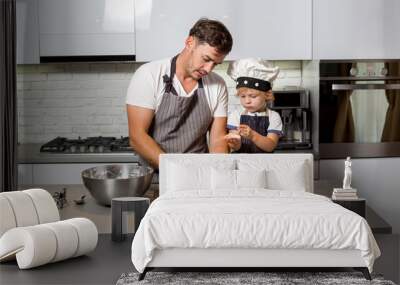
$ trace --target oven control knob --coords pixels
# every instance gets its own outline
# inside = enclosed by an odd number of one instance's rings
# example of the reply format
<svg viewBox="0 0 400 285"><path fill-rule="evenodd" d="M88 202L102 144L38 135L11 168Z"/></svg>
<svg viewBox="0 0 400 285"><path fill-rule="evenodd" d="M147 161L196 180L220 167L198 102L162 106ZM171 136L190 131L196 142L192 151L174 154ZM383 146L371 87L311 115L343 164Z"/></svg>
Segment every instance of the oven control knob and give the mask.
<svg viewBox="0 0 400 285"><path fill-rule="evenodd" d="M381 71L381 75L384 76L386 76L388 73L388 69L384 67L383 67Z"/></svg>
<svg viewBox="0 0 400 285"><path fill-rule="evenodd" d="M358 69L356 67L352 67L350 70L350 75L352 76L356 76L358 73Z"/></svg>
<svg viewBox="0 0 400 285"><path fill-rule="evenodd" d="M86 146L85 145L81 145L79 148L80 152L82 153L86 152Z"/></svg>
<svg viewBox="0 0 400 285"><path fill-rule="evenodd" d="M89 151L90 153L94 153L96 148L96 147L92 145L90 146L89 147Z"/></svg>

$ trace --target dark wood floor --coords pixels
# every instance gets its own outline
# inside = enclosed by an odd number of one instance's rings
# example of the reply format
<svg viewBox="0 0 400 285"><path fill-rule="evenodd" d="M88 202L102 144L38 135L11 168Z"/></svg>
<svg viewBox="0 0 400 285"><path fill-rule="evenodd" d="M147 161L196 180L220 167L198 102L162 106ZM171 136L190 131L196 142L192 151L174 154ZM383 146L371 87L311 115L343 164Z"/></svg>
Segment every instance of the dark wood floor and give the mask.
<svg viewBox="0 0 400 285"><path fill-rule="evenodd" d="M111 284L115 284L122 273L135 271L130 258L131 248L131 244L133 236L126 239L125 241L118 243L111 241L111 235L100 234L98 244L96 250L87 255L54 263L31 269L25 270L19 270L16 261L4 263L0 264L0 285L19 284Z"/></svg>

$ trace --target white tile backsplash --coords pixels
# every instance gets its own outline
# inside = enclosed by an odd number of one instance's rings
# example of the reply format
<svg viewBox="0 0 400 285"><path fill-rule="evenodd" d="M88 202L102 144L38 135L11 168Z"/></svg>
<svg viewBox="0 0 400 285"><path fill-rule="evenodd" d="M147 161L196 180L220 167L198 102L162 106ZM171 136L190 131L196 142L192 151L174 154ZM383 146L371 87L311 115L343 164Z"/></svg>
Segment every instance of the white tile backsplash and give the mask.
<svg viewBox="0 0 400 285"><path fill-rule="evenodd" d="M48 78L49 81L53 81L68 80L72 80L73 78L73 74L71 73L49 73L47 78Z"/></svg>
<svg viewBox="0 0 400 285"><path fill-rule="evenodd" d="M17 81L22 81L26 82L35 81L45 81L49 78L47 78L47 74L33 73L27 73L23 74L18 74L17 77Z"/></svg>
<svg viewBox="0 0 400 285"><path fill-rule="evenodd" d="M125 102L126 91L131 77L141 63L68 63L62 64L20 65L17 68L18 122L18 142L23 143L43 143L57 136L75 137L100 136L127 136L128 132ZM274 64L280 67L281 72L274 84L274 88L282 88L287 85L294 86L300 86L302 82L301 61L275 61ZM228 61L216 67L215 72L224 78L227 84L229 96L229 112L239 107L239 101L235 94L235 83L226 73Z"/></svg>

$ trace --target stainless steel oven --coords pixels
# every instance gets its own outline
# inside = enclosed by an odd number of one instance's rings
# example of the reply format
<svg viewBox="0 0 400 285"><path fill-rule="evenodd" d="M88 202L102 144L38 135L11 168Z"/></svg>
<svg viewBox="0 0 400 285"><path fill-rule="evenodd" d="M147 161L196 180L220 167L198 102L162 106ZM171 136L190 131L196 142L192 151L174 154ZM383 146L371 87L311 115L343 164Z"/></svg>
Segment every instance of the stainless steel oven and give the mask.
<svg viewBox="0 0 400 285"><path fill-rule="evenodd" d="M319 100L319 150L321 158L342 158L347 156L358 157L377 157L400 156L400 60L359 60L355 61L320 61Z"/></svg>

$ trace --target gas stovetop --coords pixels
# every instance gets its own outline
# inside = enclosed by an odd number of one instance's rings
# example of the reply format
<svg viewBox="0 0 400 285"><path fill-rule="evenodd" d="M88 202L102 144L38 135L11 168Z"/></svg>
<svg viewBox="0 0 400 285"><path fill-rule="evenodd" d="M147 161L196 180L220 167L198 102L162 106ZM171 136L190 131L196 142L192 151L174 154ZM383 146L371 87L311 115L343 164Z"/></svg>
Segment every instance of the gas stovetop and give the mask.
<svg viewBox="0 0 400 285"><path fill-rule="evenodd" d="M94 137L72 139L62 137L58 137L52 140L41 146L40 152L53 153L73 154L104 153L133 153L133 151L129 144L129 137L122 137L118 138L114 137L105 137L100 136Z"/></svg>

